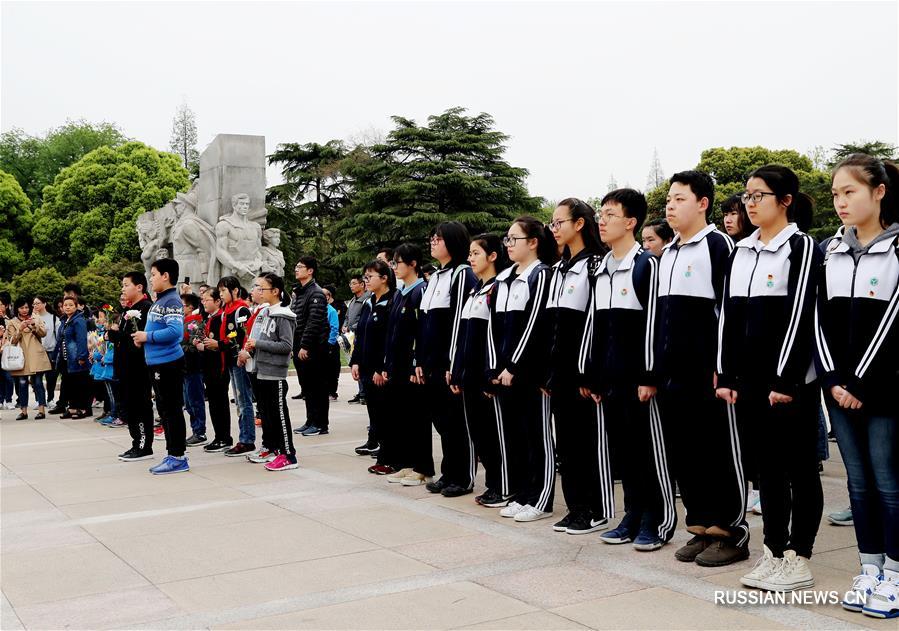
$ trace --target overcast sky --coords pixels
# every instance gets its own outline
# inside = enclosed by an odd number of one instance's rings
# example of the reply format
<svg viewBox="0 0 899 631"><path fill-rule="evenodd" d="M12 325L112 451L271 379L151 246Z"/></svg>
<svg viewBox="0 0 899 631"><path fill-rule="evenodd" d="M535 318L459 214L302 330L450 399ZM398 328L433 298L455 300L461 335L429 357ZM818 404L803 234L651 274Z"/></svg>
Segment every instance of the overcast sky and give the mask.
<svg viewBox="0 0 899 631"><path fill-rule="evenodd" d="M666 175L695 165L703 148L761 145L802 151L861 138L897 142L897 6L896 2L661 2L657 3L377 2L346 3L180 2L24 3L2 2L2 130L18 127L37 135L70 119L114 122L130 137L167 150L175 108L185 100L197 115L201 151L217 133L264 134L268 153L280 142L304 142L385 134L395 113L423 122L427 116L457 105L494 115L498 128L509 135L507 160L530 171L530 193L553 198L602 195L613 173L619 185L644 187L655 147Z"/></svg>

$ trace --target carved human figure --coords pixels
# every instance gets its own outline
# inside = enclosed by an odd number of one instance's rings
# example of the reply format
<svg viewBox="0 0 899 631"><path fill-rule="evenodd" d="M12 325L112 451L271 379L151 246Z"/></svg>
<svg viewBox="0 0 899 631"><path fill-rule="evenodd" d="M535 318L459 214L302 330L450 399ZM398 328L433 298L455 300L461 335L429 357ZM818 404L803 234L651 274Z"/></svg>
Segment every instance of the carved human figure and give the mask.
<svg viewBox="0 0 899 631"><path fill-rule="evenodd" d="M141 260L144 265L146 274L149 275L152 262L156 259L156 254L161 245L160 231L154 216L152 213L145 213L139 217L136 224L138 239L141 250Z"/></svg>
<svg viewBox="0 0 899 631"><path fill-rule="evenodd" d="M177 219L171 230L171 238L173 249L173 256L178 262L183 277L189 277L192 284L197 287L202 283L214 282L214 269L217 262L216 255L216 234L213 227L196 215L197 201L196 191L193 189L186 194L178 193L174 202Z"/></svg>
<svg viewBox="0 0 899 631"><path fill-rule="evenodd" d="M262 246L261 240L262 228L258 223L249 219L250 199L246 193L239 193L232 196L232 214L223 216L215 226L217 258L221 265L222 276L235 275L245 288L249 288L262 266L261 250Z"/></svg>
<svg viewBox="0 0 899 631"><path fill-rule="evenodd" d="M285 265L285 261L283 253L279 250L280 240L280 230L275 228L269 228L262 231L262 237L263 242L262 253L262 272L271 272L283 278Z"/></svg>

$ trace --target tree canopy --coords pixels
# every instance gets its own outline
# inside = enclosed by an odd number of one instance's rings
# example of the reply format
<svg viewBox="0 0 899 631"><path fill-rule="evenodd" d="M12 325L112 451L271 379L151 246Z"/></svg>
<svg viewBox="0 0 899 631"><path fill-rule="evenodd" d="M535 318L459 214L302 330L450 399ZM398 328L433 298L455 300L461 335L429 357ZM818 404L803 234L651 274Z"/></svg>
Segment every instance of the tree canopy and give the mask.
<svg viewBox="0 0 899 631"><path fill-rule="evenodd" d="M32 207L29 199L16 179L7 172L0 170L0 278L8 278L24 269L26 262L25 254L20 244L27 242L33 222Z"/></svg>

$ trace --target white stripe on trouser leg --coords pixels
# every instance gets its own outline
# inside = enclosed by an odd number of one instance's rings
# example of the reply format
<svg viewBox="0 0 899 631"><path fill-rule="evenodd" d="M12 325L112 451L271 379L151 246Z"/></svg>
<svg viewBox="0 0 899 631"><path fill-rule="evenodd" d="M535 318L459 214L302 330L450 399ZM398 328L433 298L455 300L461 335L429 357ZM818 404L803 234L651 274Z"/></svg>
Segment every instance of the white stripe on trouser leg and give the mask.
<svg viewBox="0 0 899 631"><path fill-rule="evenodd" d="M495 415L500 457L500 478L501 486L500 493L504 496L509 495L508 466L503 421L501 407L498 396L494 395L492 399Z"/></svg>
<svg viewBox="0 0 899 631"><path fill-rule="evenodd" d="M608 442L603 405L601 403L596 406L597 432L597 463L600 481L601 504L604 518L609 519L614 518L614 485L610 462L608 447Z"/></svg>
<svg viewBox="0 0 899 631"><path fill-rule="evenodd" d="M662 519L658 527L658 535L662 541L667 541L672 537L676 515L674 504L673 490L670 478L670 471L668 467L664 436L657 402L655 396L649 400L650 423L652 446L657 478L661 494L663 509Z"/></svg>
<svg viewBox="0 0 899 631"><path fill-rule="evenodd" d="M463 419L467 444L468 446L468 470L469 476L467 489L473 487L476 474L476 462L474 446L472 441L469 422L467 414L467 407L465 399L466 396L463 390L462 397Z"/></svg>
<svg viewBox="0 0 899 631"><path fill-rule="evenodd" d="M728 426L730 434L732 456L737 482L739 489L738 495L740 498L738 505L738 515L735 520L731 523L731 526L740 528L744 533L736 545L743 545L748 539L749 535L748 528L742 523L745 519L745 511L746 485L742 462L741 447L737 427L735 405L726 403L728 415Z"/></svg>
<svg viewBox="0 0 899 631"><path fill-rule="evenodd" d="M545 511L549 501L550 495L554 486L555 468L555 458L553 446L552 435L550 427L550 398L540 392L542 400L542 426L544 457L544 474L543 487L540 494L535 508L541 511Z"/></svg>
<svg viewBox="0 0 899 631"><path fill-rule="evenodd" d="M283 447L282 454L289 455L289 438L287 425L284 410L284 394L283 390L284 384L284 380L278 380L278 411L282 429Z"/></svg>

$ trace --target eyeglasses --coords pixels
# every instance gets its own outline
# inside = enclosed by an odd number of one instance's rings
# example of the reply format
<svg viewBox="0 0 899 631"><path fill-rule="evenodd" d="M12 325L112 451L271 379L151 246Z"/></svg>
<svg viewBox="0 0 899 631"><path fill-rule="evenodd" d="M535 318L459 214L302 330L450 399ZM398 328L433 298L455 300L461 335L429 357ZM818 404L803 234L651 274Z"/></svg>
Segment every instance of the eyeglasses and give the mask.
<svg viewBox="0 0 899 631"><path fill-rule="evenodd" d="M624 216L608 212L600 212L596 214L597 221L600 221L607 224L611 220L617 218L621 218Z"/></svg>
<svg viewBox="0 0 899 631"><path fill-rule="evenodd" d="M376 278L380 278L383 276L379 275L367 275L362 278L367 282L370 281Z"/></svg>
<svg viewBox="0 0 899 631"><path fill-rule="evenodd" d="M432 244L436 244L444 240L443 237L437 235L433 235L430 239L430 243Z"/></svg>
<svg viewBox="0 0 899 631"><path fill-rule="evenodd" d="M547 226L550 230L554 232L558 231L563 223L570 221L574 221L574 218L567 218L569 219L555 220L547 224Z"/></svg>
<svg viewBox="0 0 899 631"><path fill-rule="evenodd" d="M502 244L507 247L514 247L517 241L523 239L529 239L525 236L511 236L509 235L502 238Z"/></svg>
<svg viewBox="0 0 899 631"><path fill-rule="evenodd" d="M394 260L389 262L388 265L391 269L396 269L398 265L398 262Z"/></svg>
<svg viewBox="0 0 899 631"><path fill-rule="evenodd" d="M742 194L740 198L744 205L749 203L750 201L754 204L759 204L762 200L764 196L776 196L775 193L760 191L752 193L746 193Z"/></svg>
<svg viewBox="0 0 899 631"><path fill-rule="evenodd" d="M295 270L304 269L307 267L306 265L302 264L298 264L295 266Z"/></svg>

